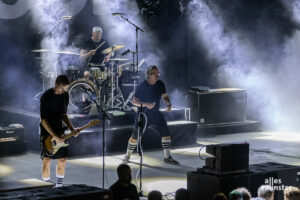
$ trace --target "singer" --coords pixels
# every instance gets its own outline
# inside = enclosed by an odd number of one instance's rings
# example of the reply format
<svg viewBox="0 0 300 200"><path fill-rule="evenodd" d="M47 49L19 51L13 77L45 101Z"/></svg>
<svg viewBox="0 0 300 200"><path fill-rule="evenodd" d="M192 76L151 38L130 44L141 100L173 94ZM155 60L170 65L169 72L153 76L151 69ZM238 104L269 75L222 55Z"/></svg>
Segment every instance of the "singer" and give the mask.
<svg viewBox="0 0 300 200"><path fill-rule="evenodd" d="M89 67L95 66L99 67L100 66L109 60L111 56L111 53L110 53L106 55L101 53L104 49L109 48L109 44L106 40L102 38L102 32L103 32L101 27L93 27L92 32L92 37L83 43L80 53L81 57L85 62L85 70L84 75L85 79L90 77L90 72L88 71ZM97 49L103 42L105 43L101 46L101 47Z"/></svg>
<svg viewBox="0 0 300 200"><path fill-rule="evenodd" d="M123 159L124 164L129 162L130 157L137 145L138 127L138 117L141 110L141 105L143 108L143 112L146 114L148 123L147 124L147 128L151 128L161 136L162 140L162 147L164 151L164 162L168 164L179 165L178 161L174 160L170 154L171 146L171 139L168 127L163 115L159 110L160 106L160 101L162 97L168 108L167 112L171 111L172 105L166 91L164 83L158 79L159 75L159 71L158 67L154 65L149 67L146 74L147 79L138 86L132 101L133 105L134 105L140 108L136 116L136 121L134 130L132 135L128 143L127 152Z"/></svg>

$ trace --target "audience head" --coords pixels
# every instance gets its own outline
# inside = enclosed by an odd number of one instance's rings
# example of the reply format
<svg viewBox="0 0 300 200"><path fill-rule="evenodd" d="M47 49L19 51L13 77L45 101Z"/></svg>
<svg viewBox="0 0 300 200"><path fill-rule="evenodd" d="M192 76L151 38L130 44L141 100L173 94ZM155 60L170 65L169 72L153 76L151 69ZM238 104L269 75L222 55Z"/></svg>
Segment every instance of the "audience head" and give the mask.
<svg viewBox="0 0 300 200"><path fill-rule="evenodd" d="M241 188L237 188L236 190L242 193L243 199L244 200L250 200L251 199L251 195L249 191L247 191L249 190L244 187L239 187Z"/></svg>
<svg viewBox="0 0 300 200"><path fill-rule="evenodd" d="M243 195L240 191L236 190L234 190L230 192L229 196L229 200L243 200Z"/></svg>
<svg viewBox="0 0 300 200"><path fill-rule="evenodd" d="M183 188L181 188L177 190L175 194L175 200L190 200L190 194L188 190Z"/></svg>
<svg viewBox="0 0 300 200"><path fill-rule="evenodd" d="M151 191L148 195L148 200L162 200L162 195L160 191L155 190Z"/></svg>
<svg viewBox="0 0 300 200"><path fill-rule="evenodd" d="M130 165L122 164L118 166L117 170L119 181L121 181L123 183L130 183L132 179L131 172L131 170L129 166Z"/></svg>
<svg viewBox="0 0 300 200"><path fill-rule="evenodd" d="M274 198L274 192L271 186L269 185L263 185L259 187L258 192L258 197L262 198L266 200L273 200Z"/></svg>
<svg viewBox="0 0 300 200"><path fill-rule="evenodd" d="M227 200L227 197L222 193L216 193L218 194L214 195L213 200Z"/></svg>
<svg viewBox="0 0 300 200"><path fill-rule="evenodd" d="M286 188L285 187L284 194L284 200L299 200L300 198L300 189L297 187L290 186Z"/></svg>

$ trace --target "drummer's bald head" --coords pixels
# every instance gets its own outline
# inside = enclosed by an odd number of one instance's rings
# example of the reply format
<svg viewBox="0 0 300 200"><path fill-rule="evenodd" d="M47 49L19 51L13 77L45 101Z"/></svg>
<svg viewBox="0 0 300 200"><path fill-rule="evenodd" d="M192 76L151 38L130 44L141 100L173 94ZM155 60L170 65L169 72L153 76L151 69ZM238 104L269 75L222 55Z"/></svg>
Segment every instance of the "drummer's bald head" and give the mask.
<svg viewBox="0 0 300 200"><path fill-rule="evenodd" d="M95 33L102 33L102 28L100 27L93 27L92 32Z"/></svg>

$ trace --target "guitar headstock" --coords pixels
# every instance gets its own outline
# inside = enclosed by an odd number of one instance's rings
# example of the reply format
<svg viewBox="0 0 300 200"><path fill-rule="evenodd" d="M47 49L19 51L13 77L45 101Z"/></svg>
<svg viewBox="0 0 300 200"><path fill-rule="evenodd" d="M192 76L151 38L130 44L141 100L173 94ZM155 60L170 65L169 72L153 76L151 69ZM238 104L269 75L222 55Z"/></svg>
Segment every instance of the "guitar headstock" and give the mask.
<svg viewBox="0 0 300 200"><path fill-rule="evenodd" d="M94 126L95 125L100 124L101 121L99 120L91 120L89 123L90 126Z"/></svg>

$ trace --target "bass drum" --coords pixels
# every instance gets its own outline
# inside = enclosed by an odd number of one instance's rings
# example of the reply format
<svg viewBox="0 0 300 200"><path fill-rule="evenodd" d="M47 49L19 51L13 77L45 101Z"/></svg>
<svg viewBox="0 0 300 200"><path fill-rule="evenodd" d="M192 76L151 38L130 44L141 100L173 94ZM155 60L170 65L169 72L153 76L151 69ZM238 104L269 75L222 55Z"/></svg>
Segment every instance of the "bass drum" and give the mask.
<svg viewBox="0 0 300 200"><path fill-rule="evenodd" d="M68 88L69 100L69 102L71 105L72 106L80 111L88 112L93 102L92 101L90 97L91 96L88 96L82 87L86 88L88 90L93 92L93 95L91 92L92 97L94 98L98 98L99 96L99 90L95 84L91 81L87 79L80 79L71 83Z"/></svg>

